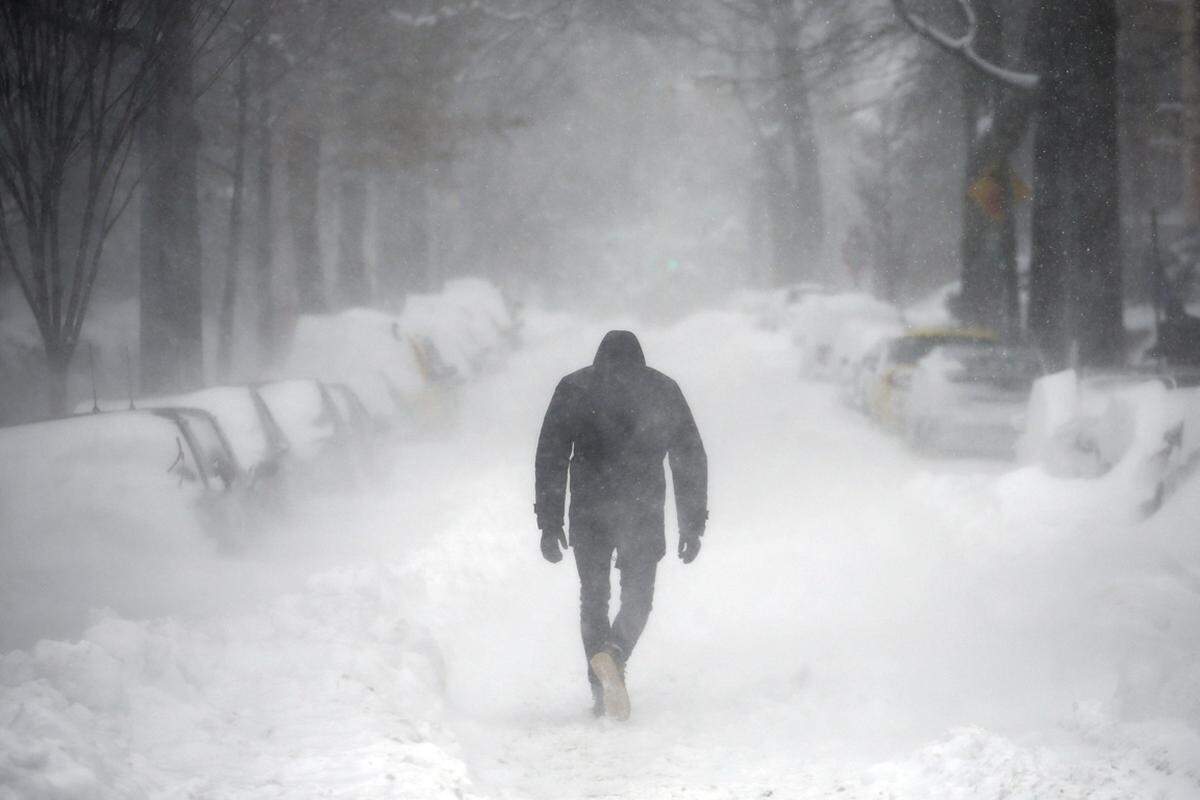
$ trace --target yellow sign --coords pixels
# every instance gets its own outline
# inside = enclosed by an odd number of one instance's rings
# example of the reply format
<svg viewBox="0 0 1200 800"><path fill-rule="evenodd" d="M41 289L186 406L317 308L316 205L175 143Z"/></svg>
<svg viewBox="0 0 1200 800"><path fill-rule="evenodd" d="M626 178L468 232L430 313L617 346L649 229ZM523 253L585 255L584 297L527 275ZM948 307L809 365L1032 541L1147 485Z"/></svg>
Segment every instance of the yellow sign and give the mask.
<svg viewBox="0 0 1200 800"><path fill-rule="evenodd" d="M1003 221L1005 214L1005 201L1003 185L995 176L996 168L991 166L969 188L967 194L993 221ZM1010 179L1012 203L1027 202L1032 196L1032 189L1014 173Z"/></svg>

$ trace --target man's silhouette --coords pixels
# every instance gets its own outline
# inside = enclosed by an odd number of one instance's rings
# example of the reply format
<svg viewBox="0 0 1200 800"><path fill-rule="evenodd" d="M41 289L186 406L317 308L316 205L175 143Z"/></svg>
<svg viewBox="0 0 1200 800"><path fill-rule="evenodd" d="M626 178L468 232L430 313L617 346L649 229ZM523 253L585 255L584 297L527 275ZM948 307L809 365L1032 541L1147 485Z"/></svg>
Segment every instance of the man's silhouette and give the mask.
<svg viewBox="0 0 1200 800"><path fill-rule="evenodd" d="M637 338L629 331L609 331L599 346L593 365L567 375L559 382L545 416L536 454L536 510L543 556L552 563L560 561L568 540L564 532L564 503L570 473L570 538L581 583L581 626L595 713L628 719L630 702L624 685L624 668L646 624L651 609L657 565L666 551L664 524L665 482L663 458L670 459L680 532L678 554L686 565L697 557L707 517L707 458L694 419L677 383L647 365ZM621 608L609 623L610 575L614 551L620 576Z"/></svg>

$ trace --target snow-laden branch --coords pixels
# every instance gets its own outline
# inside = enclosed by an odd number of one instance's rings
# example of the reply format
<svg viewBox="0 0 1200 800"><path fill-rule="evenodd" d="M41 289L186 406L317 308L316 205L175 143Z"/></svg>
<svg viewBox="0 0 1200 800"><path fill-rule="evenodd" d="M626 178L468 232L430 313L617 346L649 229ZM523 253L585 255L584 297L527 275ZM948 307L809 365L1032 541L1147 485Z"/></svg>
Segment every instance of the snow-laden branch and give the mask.
<svg viewBox="0 0 1200 800"><path fill-rule="evenodd" d="M892 0L897 13L904 22L920 35L945 50L952 53L986 76L1012 88L1028 91L1037 89L1040 79L1037 74L1008 69L988 61L977 53L974 46L977 29L977 15L970 0L956 0L967 22L964 34L956 37L931 25L922 17L913 13L906 5L905 0Z"/></svg>

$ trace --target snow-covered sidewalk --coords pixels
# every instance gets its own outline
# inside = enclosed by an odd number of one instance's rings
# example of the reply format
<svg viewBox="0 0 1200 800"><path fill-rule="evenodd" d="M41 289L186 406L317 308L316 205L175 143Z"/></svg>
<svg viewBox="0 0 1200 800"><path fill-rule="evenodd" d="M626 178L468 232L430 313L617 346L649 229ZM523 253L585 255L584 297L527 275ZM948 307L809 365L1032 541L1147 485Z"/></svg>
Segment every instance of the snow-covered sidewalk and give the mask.
<svg viewBox="0 0 1200 800"><path fill-rule="evenodd" d="M1200 650L1200 546L1193 542L1200 490L1182 491L1151 524L1136 526L1107 508L1084 511L1053 495L1035 474L981 462L921 462L836 403L832 387L800 382L786 342L715 312L643 337L648 360L681 381L704 435L712 468L712 517L704 551L693 566L664 561L650 625L629 672L635 715L627 726L590 720L577 623L577 581L570 562L551 567L540 560L531 511L533 449L542 411L558 376L588 360L602 330L562 332L515 356L509 369L468 389L460 428L447 440L403 448L386 491L315 507L302 529L275 531L230 571L287 592L273 601L264 587L218 610L181 599L179 612L149 624L105 616L76 643L45 642L0 661L0 797L351 797L672 798L825 797L1196 797L1200 790L1200 674L1193 655Z"/></svg>

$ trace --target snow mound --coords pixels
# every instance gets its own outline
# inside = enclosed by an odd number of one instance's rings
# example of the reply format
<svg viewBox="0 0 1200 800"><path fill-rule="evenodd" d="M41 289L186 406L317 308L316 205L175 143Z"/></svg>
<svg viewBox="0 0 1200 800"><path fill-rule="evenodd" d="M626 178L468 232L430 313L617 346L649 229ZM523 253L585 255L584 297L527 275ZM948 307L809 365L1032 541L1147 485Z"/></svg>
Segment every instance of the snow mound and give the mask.
<svg viewBox="0 0 1200 800"><path fill-rule="evenodd" d="M399 318L384 312L362 308L355 308L333 315L305 315L298 320L289 353L281 365L280 374L294 377L313 377L329 382L345 383L353 389L373 416L388 418L399 412L393 394L411 398L424 388L425 382L413 343L405 336Z"/></svg>
<svg viewBox="0 0 1200 800"><path fill-rule="evenodd" d="M960 282L955 281L938 288L925 297L905 307L904 318L909 325L916 327L957 327L961 324L951 311L951 305L961 291Z"/></svg>
<svg viewBox="0 0 1200 800"><path fill-rule="evenodd" d="M846 293L830 295L807 295L789 310L786 327L800 354L802 371L814 377L833 378L854 364L879 338L900 330L902 323L899 309L863 293ZM872 330L873 335L860 336L859 331Z"/></svg>
<svg viewBox="0 0 1200 800"><path fill-rule="evenodd" d="M365 308L353 308L336 314L303 316L298 320L289 352L278 371L280 376L316 378L326 382L344 383L355 391L371 415L385 420L407 410L406 405L422 401L424 392L445 376L439 374L440 363L452 367L462 379L476 374L499 355L514 324L500 291L484 280L467 278L448 282L442 292L408 297L401 315Z"/></svg>
<svg viewBox="0 0 1200 800"><path fill-rule="evenodd" d="M1046 473L1049 479L1087 494L1102 508L1113 509L1113 499L1118 497L1125 515L1154 513L1170 493L1191 474L1200 458L1200 388L1175 387L1166 379L1134 375L1110 375L1081 378L1073 371L1065 371L1037 380L1030 400L1027 428L1018 448L1023 461Z"/></svg>
<svg viewBox="0 0 1200 800"><path fill-rule="evenodd" d="M80 417L0 429L0 583L0 648L36 634L63 631L64 622L94 604L95 574L122 574L131 557L151 571L145 580L118 588L124 595L158 578L154 565L183 553L204 552L211 549L197 505L203 492L195 481L183 481L180 471L169 471L180 455L179 432L172 422L144 411Z"/></svg>
<svg viewBox="0 0 1200 800"><path fill-rule="evenodd" d="M513 322L502 296L495 287L480 279L459 279L448 283L440 294L408 296L401 317L401 326L405 334L416 339L432 342L443 361L455 368L460 376L467 377L478 373L488 366L502 348Z"/></svg>
<svg viewBox="0 0 1200 800"><path fill-rule="evenodd" d="M1186 737L1191 750L1174 746L1166 754L1152 746L1162 744L1161 734L1148 741L1105 742L1099 753L1073 754L1049 742L1021 742L975 727L958 729L942 740L925 747L905 759L876 765L868 771L870 778L862 792L853 792L850 797L1029 798L1058 797L1085 798L1186 797L1196 790L1194 775L1200 750L1195 734ZM1172 756L1182 760L1182 764L1172 760Z"/></svg>
<svg viewBox="0 0 1200 800"><path fill-rule="evenodd" d="M0 661L0 785L0 797L229 797L324 796L332 787L343 796L465 797L472 789L453 741L440 724L443 669L438 651L425 633L401 615L406 600L399 576L385 569L335 571L313 579L304 592L284 597L260 613L206 628L191 628L174 621L139 623L103 614L76 643L43 641L30 650L9 652Z"/></svg>

